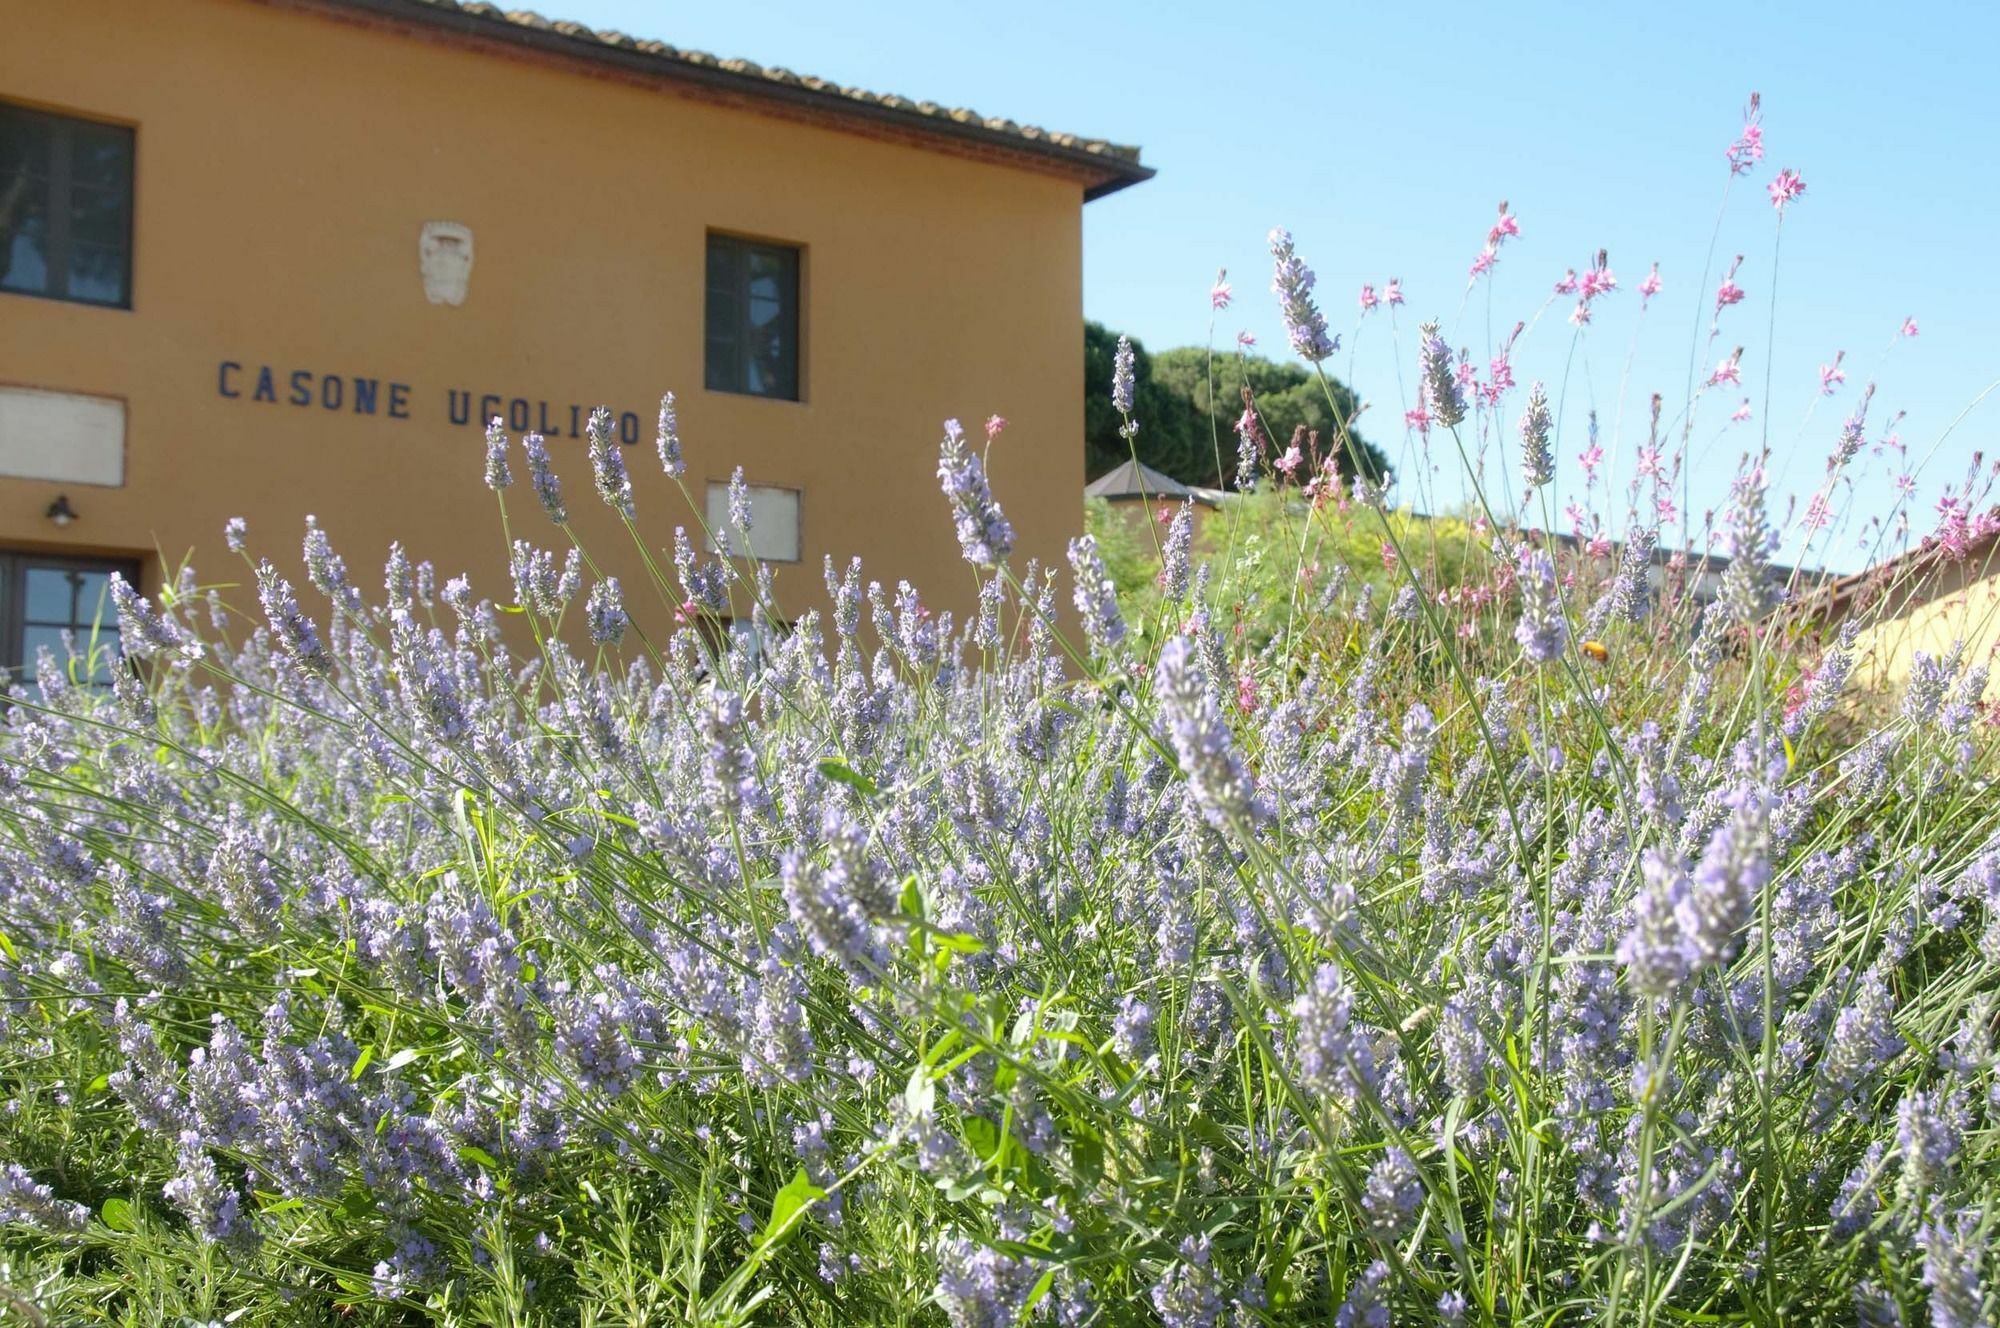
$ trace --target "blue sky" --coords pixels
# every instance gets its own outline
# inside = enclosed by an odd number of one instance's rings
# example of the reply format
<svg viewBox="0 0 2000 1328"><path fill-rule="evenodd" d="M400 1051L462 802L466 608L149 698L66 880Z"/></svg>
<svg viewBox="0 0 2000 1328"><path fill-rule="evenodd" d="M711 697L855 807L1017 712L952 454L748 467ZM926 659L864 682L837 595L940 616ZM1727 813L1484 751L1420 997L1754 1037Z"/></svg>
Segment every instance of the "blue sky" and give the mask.
<svg viewBox="0 0 2000 1328"><path fill-rule="evenodd" d="M1465 497L1449 438L1429 469L1406 446L1401 417L1414 369L1416 321L1438 316L1450 341L1483 361L1517 319L1536 320L1515 354L1510 422L1535 377L1559 398L1560 500L1581 497L1585 410L1595 405L1618 499L1592 503L1620 526L1651 392L1664 393L1670 419L1685 400L1691 349L1701 378L1737 344L1745 347L1742 390L1702 399L1689 447L1689 515L1720 506L1743 450L1770 443L1774 515L1805 504L1824 476L1825 457L1866 381L1878 382L1867 438L1880 441L1895 411L1908 458L1866 449L1831 498L1834 521L1805 559L1852 569L1876 543L1863 524L1897 508L1896 475L1916 471L1912 538L1931 529L1935 497L1962 480L1976 449L2000 455L2000 392L1951 424L2000 373L2000 278L1992 261L2000 87L1987 66L2000 41L2000 6L1982 4L1377 5L939 3L664 5L632 0L540 0L547 13L875 88L1141 146L1159 177L1085 210L1085 313L1159 348L1209 339L1208 285L1226 266L1237 302L1215 325L1219 345L1248 329L1266 354L1284 354L1263 236L1284 224L1319 275L1324 309L1348 342L1329 366L1371 403L1362 430L1402 464L1403 499L1443 508ZM1767 158L1730 193L1716 250L1718 266L1741 252L1744 299L1709 342L1707 313L1720 272L1701 277L1729 173L1723 158L1751 89L1763 93ZM1566 322L1568 301L1545 307L1554 281L1603 246L1620 283L1580 338ZM1466 272L1503 197L1521 221L1495 272L1468 295ZM1358 286L1400 276L1408 301L1396 337L1379 317L1354 334ZM1809 187L1787 216L1774 279L1774 215L1763 188L1779 167L1799 169ZM1845 349L1847 384L1821 400L1818 368ZM1637 285L1657 259L1666 287L1641 318ZM1918 319L1918 338L1896 337L1906 315ZM1752 420L1727 419L1747 394ZM1493 468L1512 472L1511 445Z"/></svg>

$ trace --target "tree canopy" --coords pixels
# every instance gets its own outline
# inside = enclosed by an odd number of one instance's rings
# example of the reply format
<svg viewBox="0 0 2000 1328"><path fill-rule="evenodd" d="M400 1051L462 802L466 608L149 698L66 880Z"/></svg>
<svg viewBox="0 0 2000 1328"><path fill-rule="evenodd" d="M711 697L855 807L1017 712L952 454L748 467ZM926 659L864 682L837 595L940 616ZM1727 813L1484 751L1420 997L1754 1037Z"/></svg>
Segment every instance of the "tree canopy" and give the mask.
<svg viewBox="0 0 2000 1328"><path fill-rule="evenodd" d="M1202 347L1179 347L1152 354L1134 337L1134 417L1140 425L1135 448L1141 462L1184 483L1222 489L1233 485L1237 444L1233 428L1242 411L1242 391L1247 383L1271 445L1281 452L1299 428L1318 433L1319 455L1334 454L1341 474L1353 474L1339 430L1345 424L1364 465L1376 478L1388 472L1386 457L1353 430L1357 402L1347 386L1329 377L1333 405L1314 374L1304 367L1231 352L1213 355ZM1084 333L1086 470L1093 477L1130 458L1133 449L1119 434L1121 419L1111 404L1111 382L1118 334L1099 323L1086 321Z"/></svg>

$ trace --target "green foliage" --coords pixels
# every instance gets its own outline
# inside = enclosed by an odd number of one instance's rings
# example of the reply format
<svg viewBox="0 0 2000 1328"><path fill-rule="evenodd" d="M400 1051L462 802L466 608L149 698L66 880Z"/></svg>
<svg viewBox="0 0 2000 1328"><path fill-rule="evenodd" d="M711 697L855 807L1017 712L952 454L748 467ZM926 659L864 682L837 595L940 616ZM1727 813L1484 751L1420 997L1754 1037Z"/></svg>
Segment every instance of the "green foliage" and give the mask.
<svg viewBox="0 0 2000 1328"><path fill-rule="evenodd" d="M1376 478L1388 472L1387 458L1352 425L1359 405L1347 386L1329 377L1326 388L1307 368L1234 352L1214 354L1202 347L1180 347L1152 354L1134 337L1135 368L1134 415L1141 425L1135 445L1120 437L1121 418L1109 403L1117 333L1095 322L1085 323L1085 429L1088 473L1100 474L1137 453L1141 462L1185 483L1222 489L1233 484L1236 462L1235 423L1243 411L1243 388L1249 388L1268 440L1281 451L1302 430L1301 451L1313 452L1310 436L1317 433L1316 459L1332 456L1343 476L1355 473L1348 445L1360 456L1363 471Z"/></svg>

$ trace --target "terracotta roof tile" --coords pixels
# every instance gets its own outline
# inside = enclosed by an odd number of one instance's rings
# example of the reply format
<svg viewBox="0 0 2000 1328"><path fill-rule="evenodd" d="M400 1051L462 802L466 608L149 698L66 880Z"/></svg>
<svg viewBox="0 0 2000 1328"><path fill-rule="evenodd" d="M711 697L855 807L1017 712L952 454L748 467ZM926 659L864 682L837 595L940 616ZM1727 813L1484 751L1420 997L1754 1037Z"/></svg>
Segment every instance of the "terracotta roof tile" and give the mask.
<svg viewBox="0 0 2000 1328"><path fill-rule="evenodd" d="M334 0L344 7L420 20L475 19L494 26L485 35L505 40L511 31L517 41L533 36L542 44L557 38L577 56L617 59L612 52L643 56L658 64L660 74L699 70L709 82L723 75L744 94L777 96L793 101L823 99L830 114L854 114L841 103L866 105L920 131L926 128L957 138L971 138L1038 156L1057 157L1082 166L1094 159L1106 177L1086 194L1091 198L1151 177L1153 170L1141 164L1139 148L1020 124L1008 118L985 116L974 110L868 91L780 68L766 68L743 58L723 58L568 20L553 20L532 10L503 8L483 0Z"/></svg>

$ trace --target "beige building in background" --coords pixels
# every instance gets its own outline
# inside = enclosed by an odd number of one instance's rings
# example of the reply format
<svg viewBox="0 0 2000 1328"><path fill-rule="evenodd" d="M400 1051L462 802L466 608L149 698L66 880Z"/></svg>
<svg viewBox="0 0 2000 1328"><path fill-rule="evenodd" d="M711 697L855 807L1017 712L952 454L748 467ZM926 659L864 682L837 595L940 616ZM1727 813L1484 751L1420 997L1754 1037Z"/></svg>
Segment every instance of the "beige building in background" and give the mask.
<svg viewBox="0 0 2000 1328"><path fill-rule="evenodd" d="M548 436L577 530L648 629L665 621L627 536L593 493L580 430L592 406L608 406L634 476L641 532L658 551L740 464L757 493L759 553L778 564L779 602L791 613L819 603L821 557L860 554L873 578L908 578L951 607L969 595L934 469L943 419L1007 416L991 475L1025 557L1054 561L1082 523L1081 206L1151 175L1131 150L486 6L439 0L14 0L0 40L0 664L18 664L65 627L89 624L108 568L125 567L156 587L161 567L193 557L205 583L247 579L220 539L227 518L247 518L252 548L295 578L305 515L316 514L357 578L372 586L392 538L445 574L470 571L476 594L509 599L504 537L481 473L484 418ZM658 401L676 392L692 504L663 477L653 449ZM550 547L564 543L520 484L507 495L514 533Z"/></svg>
<svg viewBox="0 0 2000 1328"><path fill-rule="evenodd" d="M1860 624L1856 640L1856 679L1867 686L1900 688L1908 679L1917 652L1941 659L1962 643L1965 665L1993 665L2000 646L2000 537L1989 535L1972 542L1961 559L1950 557L1942 547L1930 544L1828 585L1817 598L1807 600L1800 612L1828 638L1849 619Z"/></svg>

